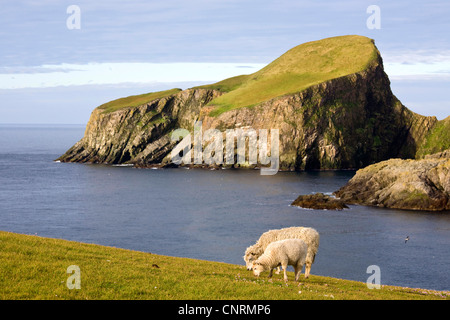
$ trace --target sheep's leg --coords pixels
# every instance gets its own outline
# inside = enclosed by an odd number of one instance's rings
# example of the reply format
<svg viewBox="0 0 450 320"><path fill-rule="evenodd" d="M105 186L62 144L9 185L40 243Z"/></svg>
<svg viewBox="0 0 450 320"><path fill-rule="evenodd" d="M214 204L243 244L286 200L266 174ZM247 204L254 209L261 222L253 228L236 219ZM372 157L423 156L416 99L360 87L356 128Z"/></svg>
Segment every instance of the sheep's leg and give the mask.
<svg viewBox="0 0 450 320"><path fill-rule="evenodd" d="M271 278L273 274L273 268L270 268L269 274L269 278Z"/></svg>
<svg viewBox="0 0 450 320"><path fill-rule="evenodd" d="M282 266L282 268L284 272L284 281L286 282L288 281L287 270L287 263L283 263Z"/></svg>
<svg viewBox="0 0 450 320"><path fill-rule="evenodd" d="M281 271L281 263L279 264L278 265L276 268L277 269L276 274L279 274Z"/></svg>
<svg viewBox="0 0 450 320"><path fill-rule="evenodd" d="M296 281L298 281L300 273L300 269L301 270L297 264L294 268L295 280Z"/></svg>
<svg viewBox="0 0 450 320"><path fill-rule="evenodd" d="M311 263L306 263L305 270L305 278L308 278L310 273L311 265Z"/></svg>
<svg viewBox="0 0 450 320"><path fill-rule="evenodd" d="M303 266L303 264L297 264L297 266L295 268L295 280L298 281L299 281L300 276Z"/></svg>

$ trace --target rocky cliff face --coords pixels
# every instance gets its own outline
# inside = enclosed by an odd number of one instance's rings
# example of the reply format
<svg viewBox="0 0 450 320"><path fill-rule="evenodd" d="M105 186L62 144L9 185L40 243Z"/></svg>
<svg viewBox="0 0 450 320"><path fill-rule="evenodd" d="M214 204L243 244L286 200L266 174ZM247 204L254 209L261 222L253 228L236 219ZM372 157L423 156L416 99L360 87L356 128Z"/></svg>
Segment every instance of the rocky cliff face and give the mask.
<svg viewBox="0 0 450 320"><path fill-rule="evenodd" d="M84 137L57 160L65 162L81 162L114 164L131 163L142 165L160 164L171 151L176 144L170 140L170 133L176 128L192 128L194 121L198 119L201 108L214 98L221 94L220 91L202 89L184 90L170 96L155 100L137 107L125 108L112 112L105 112L97 107L92 113L86 128Z"/></svg>
<svg viewBox="0 0 450 320"><path fill-rule="evenodd" d="M347 203L402 209L435 211L450 210L450 148L449 150L429 156L419 160L410 160L392 159L378 163L357 171L356 175L344 186L334 193L342 200Z"/></svg>
<svg viewBox="0 0 450 320"><path fill-rule="evenodd" d="M106 112L98 108L93 111L83 138L58 159L62 161L104 163L130 163L142 166L168 164L170 152L176 144L170 140L170 133L179 127L193 131L194 122L200 120L204 130L214 128L223 132L227 129L243 128L279 130L280 170L343 169L356 169L390 158L414 158L418 145L436 123L437 119L416 114L407 109L391 92L389 80L383 69L382 57L378 54L363 71L339 77L313 85L297 93L283 95L250 107L234 109L212 117L209 112L213 107L207 104L224 93L215 89L188 89L147 103L137 107L123 108L113 112Z"/></svg>
<svg viewBox="0 0 450 320"><path fill-rule="evenodd" d="M231 128L240 126L255 128L276 128L280 130L280 168L286 170L335 169L360 168L373 163L393 157L411 158L415 155L416 145L437 121L435 117L425 117L412 112L402 105L398 99L391 93L389 80L383 69L380 56L378 62L373 66L362 72L335 79L310 87L302 92L273 99L254 107L233 110L216 117L204 116L203 121L206 128Z"/></svg>

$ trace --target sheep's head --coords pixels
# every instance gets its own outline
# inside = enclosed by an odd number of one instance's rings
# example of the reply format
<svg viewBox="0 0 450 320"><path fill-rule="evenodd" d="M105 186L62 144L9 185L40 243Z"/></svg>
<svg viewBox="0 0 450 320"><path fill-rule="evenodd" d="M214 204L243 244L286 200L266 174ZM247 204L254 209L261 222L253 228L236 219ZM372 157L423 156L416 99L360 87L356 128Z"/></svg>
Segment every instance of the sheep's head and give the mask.
<svg viewBox="0 0 450 320"><path fill-rule="evenodd" d="M258 258L255 253L254 253L250 251L246 251L245 255L243 256L245 263L246 261L246 266L247 270L252 270L252 266L254 261Z"/></svg>
<svg viewBox="0 0 450 320"><path fill-rule="evenodd" d="M247 249L244 256L243 256L245 263L246 261L246 266L247 270L252 270L252 265L254 261L258 259L261 254L261 253L258 252L261 250L257 250L258 248L254 245L252 246L247 248Z"/></svg>
<svg viewBox="0 0 450 320"><path fill-rule="evenodd" d="M263 265L257 261L254 261L252 264L253 274L258 277L264 270L265 269Z"/></svg>

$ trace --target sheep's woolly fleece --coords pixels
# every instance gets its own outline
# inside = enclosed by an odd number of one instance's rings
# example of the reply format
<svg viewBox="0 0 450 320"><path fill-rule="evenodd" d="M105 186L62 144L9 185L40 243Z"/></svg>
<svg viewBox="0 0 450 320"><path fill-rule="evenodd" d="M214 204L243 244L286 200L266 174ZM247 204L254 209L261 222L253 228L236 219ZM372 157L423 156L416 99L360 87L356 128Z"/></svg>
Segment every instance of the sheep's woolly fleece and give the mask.
<svg viewBox="0 0 450 320"><path fill-rule="evenodd" d="M309 277L311 266L314 262L318 249L320 241L320 235L315 229L307 227L289 227L287 228L270 230L262 234L258 241L253 245L247 248L245 254L244 259L248 269L251 268L252 262L260 257L264 252L269 244L276 241L287 239L301 239L308 245L308 252L306 258L305 277Z"/></svg>
<svg viewBox="0 0 450 320"><path fill-rule="evenodd" d="M273 269L279 265L281 265L284 271L284 280L288 281L287 272L287 266L292 265L295 270L295 280L298 281L300 276L301 271L305 262L308 248L306 243L300 239L287 239L273 242L268 245L263 255L258 258L254 263L253 273L258 277L262 271L270 270L269 277L271 277Z"/></svg>

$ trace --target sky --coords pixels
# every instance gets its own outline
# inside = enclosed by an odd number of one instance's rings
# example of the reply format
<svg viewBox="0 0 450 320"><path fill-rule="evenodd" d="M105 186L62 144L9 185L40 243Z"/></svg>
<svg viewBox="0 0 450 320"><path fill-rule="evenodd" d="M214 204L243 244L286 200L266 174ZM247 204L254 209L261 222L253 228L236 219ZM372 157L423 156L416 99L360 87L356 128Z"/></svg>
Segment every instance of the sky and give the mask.
<svg viewBox="0 0 450 320"><path fill-rule="evenodd" d="M291 48L302 43L339 35L358 34L372 38L382 55L385 69L391 81L392 90L405 106L417 113L442 119L450 115L450 100L447 95L450 83L450 1L305 1L189 0L146 1L142 0L117 1L0 0L0 123L86 124L93 109L108 101L126 96L175 88L189 88L197 85L216 82L232 76L256 72Z"/></svg>

